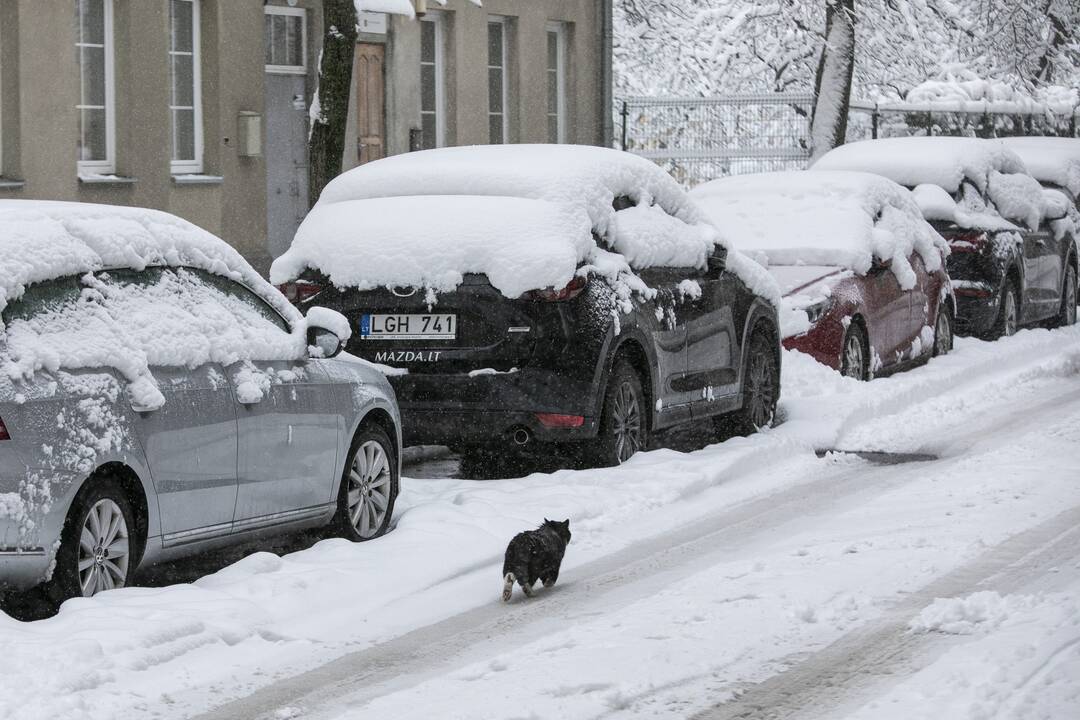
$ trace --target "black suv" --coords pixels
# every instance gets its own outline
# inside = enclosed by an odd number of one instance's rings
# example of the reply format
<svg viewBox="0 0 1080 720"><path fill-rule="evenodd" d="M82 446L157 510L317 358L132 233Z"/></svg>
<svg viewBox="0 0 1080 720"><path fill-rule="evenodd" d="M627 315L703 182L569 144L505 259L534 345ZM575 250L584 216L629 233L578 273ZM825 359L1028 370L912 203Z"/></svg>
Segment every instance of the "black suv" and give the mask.
<svg viewBox="0 0 1080 720"><path fill-rule="evenodd" d="M951 250L947 265L957 301L957 328L962 333L993 337L1013 334L1022 326L1045 321L1060 325L1071 325L1076 321L1077 251L1072 233L1060 233L1050 225L1064 218L1063 210L1061 215L1049 217L1035 229L1025 227L1023 218L1008 218L1017 225L1014 229L1003 229L992 222L982 225L977 221L965 227L937 219L930 221L949 243ZM969 181L964 181L956 199L958 205L977 208L976 218L992 218L996 216L992 201Z"/></svg>
<svg viewBox="0 0 1080 720"><path fill-rule="evenodd" d="M738 432L770 425L780 392L780 348L776 307L739 278L747 259L733 254L730 268L725 246L702 241L693 266L672 267L680 238L652 228L646 235L651 260L621 266L633 289L601 273L589 258L621 259L618 242L610 238L619 216L630 229L635 211L677 232L681 223L706 237L715 233L674 181L648 160L611 150L562 146L502 146L424 151L360 166L334 181L300 230L290 252L276 262L270 276L299 308L315 304L340 311L354 328L346 351L387 369L401 411L405 445L444 444L466 453L504 452L549 443L601 466L619 464L647 445L652 432L701 419ZM509 298L484 275L466 270L454 289L433 294L424 287L393 285L394 269L363 286L343 279L343 267L362 273L401 255L407 234L446 232L445 245L456 242L452 232L429 211L435 195L448 215L459 211L454 197L462 187L474 195L522 196L543 200L569 186L581 191L557 201L582 216L604 216L592 225L596 251L582 255L566 286L535 289ZM373 212L388 205L353 197L373 192L394 198L390 206L406 209L406 218L374 225ZM402 264L423 268L427 254L402 259ZM515 231L496 227L499 238Z"/></svg>

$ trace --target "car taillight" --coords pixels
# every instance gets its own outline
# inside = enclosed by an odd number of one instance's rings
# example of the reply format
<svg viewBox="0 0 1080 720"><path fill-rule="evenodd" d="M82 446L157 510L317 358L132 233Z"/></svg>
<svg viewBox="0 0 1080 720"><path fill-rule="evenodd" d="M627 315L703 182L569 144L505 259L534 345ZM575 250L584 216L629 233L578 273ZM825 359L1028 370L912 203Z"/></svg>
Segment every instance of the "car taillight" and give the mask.
<svg viewBox="0 0 1080 720"><path fill-rule="evenodd" d="M535 415L538 421L544 426L548 428L573 428L582 427L584 423L584 416L544 413L536 413Z"/></svg>
<svg viewBox="0 0 1080 720"><path fill-rule="evenodd" d="M586 277L581 276L577 276L572 279L568 285L561 289L548 288L530 291L523 295L522 299L534 302L560 302L572 299L581 293L588 281Z"/></svg>
<svg viewBox="0 0 1080 720"><path fill-rule="evenodd" d="M961 231L953 233L946 233L944 236L953 252L978 252L985 244L988 238L987 234L983 232L973 231Z"/></svg>
<svg viewBox="0 0 1080 720"><path fill-rule="evenodd" d="M0 420L0 441L10 440L10 435L1 417Z"/></svg>
<svg viewBox="0 0 1080 720"><path fill-rule="evenodd" d="M290 302L295 303L303 302L310 299L324 290L325 286L320 284L301 280L293 281L278 286L278 288Z"/></svg>

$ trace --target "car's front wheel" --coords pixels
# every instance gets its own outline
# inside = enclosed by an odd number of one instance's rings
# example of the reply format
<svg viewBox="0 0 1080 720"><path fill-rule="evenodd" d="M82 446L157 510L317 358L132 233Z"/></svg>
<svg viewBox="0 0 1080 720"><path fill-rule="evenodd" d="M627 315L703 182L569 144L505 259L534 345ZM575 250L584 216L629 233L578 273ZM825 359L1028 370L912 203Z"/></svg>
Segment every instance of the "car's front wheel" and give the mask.
<svg viewBox="0 0 1080 720"><path fill-rule="evenodd" d="M864 381L869 379L869 344L865 333L859 324L852 322L849 326L845 335L841 359L841 374L857 380Z"/></svg>
<svg viewBox="0 0 1080 720"><path fill-rule="evenodd" d="M757 329L751 337L747 363L744 375L743 391L743 407L734 414L735 425L738 431L744 433L754 432L772 424L779 397L780 375L773 342L767 330Z"/></svg>
<svg viewBox="0 0 1080 720"><path fill-rule="evenodd" d="M1059 326L1070 326L1075 324L1077 320L1077 275L1076 270L1071 264L1066 267L1066 271L1063 286L1061 307L1059 313L1056 324Z"/></svg>
<svg viewBox="0 0 1080 720"><path fill-rule="evenodd" d="M110 480L96 480L79 492L65 521L50 589L53 600L59 602L72 597L90 597L101 591L125 587L129 584L135 569L133 532L136 527L134 516L125 494L118 484Z"/></svg>
<svg viewBox="0 0 1080 720"><path fill-rule="evenodd" d="M388 530L399 488L397 456L394 445L385 431L376 425L368 425L361 428L352 444L340 490L335 524L341 536L354 541L366 541L380 536Z"/></svg>
<svg viewBox="0 0 1080 720"><path fill-rule="evenodd" d="M1003 295L998 319L994 329L990 335L994 338L1013 336L1018 330L1019 308L1017 297L1017 292L1011 282L1006 288Z"/></svg>
<svg viewBox="0 0 1080 720"><path fill-rule="evenodd" d="M935 325L933 352L934 357L944 355L951 351L953 347L954 337L951 310L942 305L939 309Z"/></svg>
<svg viewBox="0 0 1080 720"><path fill-rule="evenodd" d="M620 358L615 362L606 389L598 437L593 444L593 461L599 466L613 466L621 464L646 447L648 434L645 397L640 379L636 371L628 361Z"/></svg>

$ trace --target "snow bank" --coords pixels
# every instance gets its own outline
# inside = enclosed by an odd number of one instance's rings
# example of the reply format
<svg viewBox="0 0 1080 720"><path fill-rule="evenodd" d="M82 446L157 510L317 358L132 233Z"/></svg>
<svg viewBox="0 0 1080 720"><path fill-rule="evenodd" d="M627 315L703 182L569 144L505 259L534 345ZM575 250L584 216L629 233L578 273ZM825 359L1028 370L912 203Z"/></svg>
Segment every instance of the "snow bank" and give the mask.
<svg viewBox="0 0 1080 720"><path fill-rule="evenodd" d="M915 276L908 258L917 252L929 270L940 269L943 255L949 254L946 243L926 221L910 193L892 181L870 173L803 171L769 173L723 178L696 187L691 194L731 243L766 258L768 265L798 265L837 266L864 275L876 260L889 264L905 290L914 286Z"/></svg>
<svg viewBox="0 0 1080 720"><path fill-rule="evenodd" d="M1067 189L1076 197L1080 197L1080 139L1047 137L1020 137L1003 139L1000 142L1022 159L1028 171L1034 178L1043 183L1058 185Z"/></svg>
<svg viewBox="0 0 1080 720"><path fill-rule="evenodd" d="M5 316L0 325L6 336L6 349L0 360L0 372L12 380L28 378L37 370L112 367L126 376L135 402L152 409L165 402L150 372L151 365L194 367L209 362L231 363L252 357L290 359L303 354L306 328L302 316L232 248L208 232L168 214L150 210L70 203L0 200L0 312L37 283L76 276L50 306L41 305L32 313ZM193 269L242 282L291 323L292 331L286 332L249 303L202 279ZM175 273L163 273L147 282L100 272L106 270L144 270L151 267L189 268ZM247 323L237 323L237 316L247 317Z"/></svg>
<svg viewBox="0 0 1080 720"><path fill-rule="evenodd" d="M310 267L328 276L335 285L365 289L391 285L416 285L440 291L453 290L466 272L484 273L509 298L529 290L564 286L583 266L595 269L615 283L641 287L632 272L654 266L703 268L717 240L716 232L676 182L652 162L631 154L598 147L555 145L500 145L450 148L400 155L358 167L332 180L300 228L292 247L272 265L270 276L274 283L288 282ZM736 257L730 267L750 287L762 286L766 297L777 293L754 269Z"/></svg>
<svg viewBox="0 0 1080 720"><path fill-rule="evenodd" d="M911 187L926 183L938 185L951 194L956 193L965 179L971 181L978 189L986 191L993 170L1002 173L1025 173L1026 169L1020 157L999 142L964 137L904 137L860 141L841 146L829 152L814 164L814 170L848 170L868 172L884 176L904 186Z"/></svg>

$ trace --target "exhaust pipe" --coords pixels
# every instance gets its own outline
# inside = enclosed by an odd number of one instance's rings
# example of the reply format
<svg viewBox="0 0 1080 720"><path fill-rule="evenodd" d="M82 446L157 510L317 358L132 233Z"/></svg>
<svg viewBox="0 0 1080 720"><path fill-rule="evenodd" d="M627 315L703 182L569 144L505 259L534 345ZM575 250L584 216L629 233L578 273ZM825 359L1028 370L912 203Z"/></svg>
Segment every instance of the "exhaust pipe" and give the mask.
<svg viewBox="0 0 1080 720"><path fill-rule="evenodd" d="M531 439L531 434L526 428L519 428L514 433L513 438L515 443L520 446L523 446L529 443Z"/></svg>

